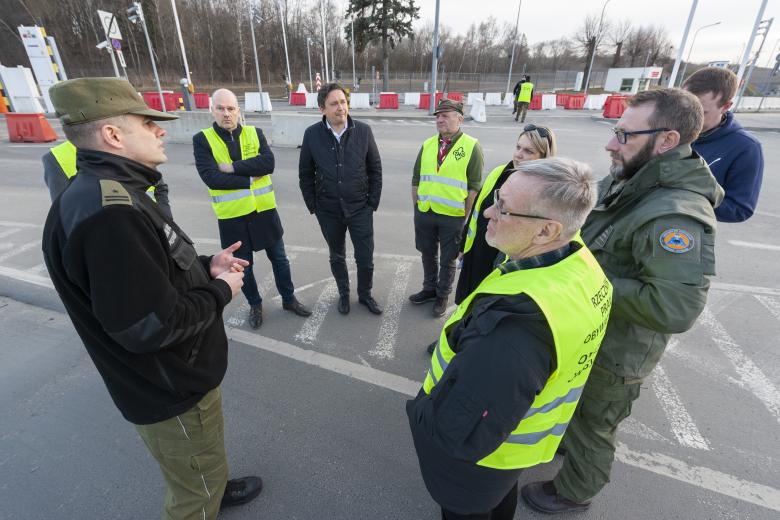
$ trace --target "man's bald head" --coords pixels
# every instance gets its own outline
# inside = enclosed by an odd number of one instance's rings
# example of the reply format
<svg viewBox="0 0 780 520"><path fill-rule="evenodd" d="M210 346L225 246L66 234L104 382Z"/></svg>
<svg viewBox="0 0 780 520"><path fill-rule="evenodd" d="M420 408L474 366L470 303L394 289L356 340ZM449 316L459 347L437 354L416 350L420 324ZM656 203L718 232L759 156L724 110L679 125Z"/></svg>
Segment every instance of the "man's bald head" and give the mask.
<svg viewBox="0 0 780 520"><path fill-rule="evenodd" d="M212 95L212 114L217 125L226 130L233 131L238 125L240 117L240 109L238 105L238 101L236 96L232 91L222 88L215 91Z"/></svg>

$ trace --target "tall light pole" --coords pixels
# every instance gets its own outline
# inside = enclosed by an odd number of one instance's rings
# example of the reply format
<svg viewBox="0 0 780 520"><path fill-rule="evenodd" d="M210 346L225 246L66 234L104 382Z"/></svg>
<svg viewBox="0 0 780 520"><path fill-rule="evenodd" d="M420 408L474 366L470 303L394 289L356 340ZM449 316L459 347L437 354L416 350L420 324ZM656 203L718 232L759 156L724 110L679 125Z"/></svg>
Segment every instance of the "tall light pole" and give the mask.
<svg viewBox="0 0 780 520"><path fill-rule="evenodd" d="M687 57L680 76L680 86L684 82L686 70L690 60L691 55L695 42L697 36L700 31L706 28L716 26L721 24L723 22L719 21L717 22L699 27L694 33Z"/></svg>
<svg viewBox="0 0 780 520"><path fill-rule="evenodd" d="M351 35L351 42L352 58L353 80L353 90L357 85L356 75L355 58L355 54L354 31L354 18L352 15L350 19Z"/></svg>
<svg viewBox="0 0 780 520"><path fill-rule="evenodd" d="M310 48L311 38L307 37L306 41L307 45L307 50L308 66L310 82L310 91L314 92L313 91L313 82L312 78L311 65Z"/></svg>
<svg viewBox="0 0 780 520"><path fill-rule="evenodd" d="M433 37L432 58L432 72L431 76L432 78L430 90L429 114L432 115L435 110L435 100L439 50L439 24L440 0L436 0L435 16Z"/></svg>
<svg viewBox="0 0 780 520"><path fill-rule="evenodd" d="M133 23L140 21L144 32L149 52L157 89L162 109L162 111L166 111L163 93L162 92L155 60L154 50L149 36L141 3L136 0L131 7L127 9L128 18Z"/></svg>
<svg viewBox="0 0 780 520"><path fill-rule="evenodd" d="M668 86L672 88L675 84L677 75L684 50L686 46L687 38L695 13L697 6L698 0L693 0L692 4L686 24L681 42L678 48L677 56L671 73L669 79Z"/></svg>
<svg viewBox="0 0 780 520"><path fill-rule="evenodd" d="M764 12L767 4L767 0L763 0L758 12L750 38L745 47L744 53L737 75L738 83L742 80L745 70L754 42L756 36L759 30L759 27L762 21Z"/></svg>
<svg viewBox="0 0 780 520"><path fill-rule="evenodd" d="M601 34L603 27L603 21L606 7L610 0L606 0L603 6L600 18L599 24L598 31L594 39L592 54L590 62L588 69L588 73L585 79L584 86L583 94L587 96L588 86L589 80L591 75L592 69L597 51L598 44L601 38Z"/></svg>
<svg viewBox="0 0 780 520"><path fill-rule="evenodd" d="M188 83L188 85L192 85L190 73L186 56L186 52L183 40L179 21L177 11L175 0L171 0L173 15L180 45L183 62L185 71L185 75Z"/></svg>
<svg viewBox="0 0 780 520"><path fill-rule="evenodd" d="M290 89L289 93L291 96L292 90L292 79L290 69L288 50L286 35L286 13L283 11L281 3L277 1L277 6L279 10L283 36L283 41L285 54L287 75L287 81L290 85Z"/></svg>
<svg viewBox="0 0 780 520"><path fill-rule="evenodd" d="M327 43L325 27L324 14L324 0L320 0L320 12L322 35L322 42L324 59L325 79L326 83L330 83L329 69L328 62Z"/></svg>
<svg viewBox="0 0 780 520"><path fill-rule="evenodd" d="M515 48L517 41L519 25L519 19L522 0L519 0L518 5L516 24L512 45L511 57L509 66L509 70L508 74L506 92L510 92L509 89L510 88L512 71L515 52Z"/></svg>
<svg viewBox="0 0 780 520"><path fill-rule="evenodd" d="M251 1L249 4L249 20L251 32L252 42L258 85L258 92L260 95L260 101L261 111L264 110L262 99L262 90L261 75L256 44L254 28L254 13L253 4Z"/></svg>
<svg viewBox="0 0 780 520"><path fill-rule="evenodd" d="M744 81L743 81L736 101L734 105L734 114L738 111L747 86L749 82L756 64L761 53L769 31L773 22L774 18L769 18L771 19L761 21L759 25L759 30L763 30L763 37L760 45L751 63Z"/></svg>

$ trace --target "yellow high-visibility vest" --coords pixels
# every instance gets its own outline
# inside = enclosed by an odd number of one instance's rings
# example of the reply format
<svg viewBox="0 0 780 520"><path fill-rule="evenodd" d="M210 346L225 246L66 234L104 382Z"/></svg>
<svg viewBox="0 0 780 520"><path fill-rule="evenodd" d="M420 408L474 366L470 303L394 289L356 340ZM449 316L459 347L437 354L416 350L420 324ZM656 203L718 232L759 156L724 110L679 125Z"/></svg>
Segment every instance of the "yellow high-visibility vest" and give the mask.
<svg viewBox="0 0 780 520"><path fill-rule="evenodd" d="M420 179L417 196L417 207L422 213L432 210L436 213L449 216L465 216L465 202L468 196L467 168L471 158L477 140L464 133L453 145L437 170L437 160L439 136L435 135L424 142L421 156L420 171Z"/></svg>
<svg viewBox="0 0 780 520"><path fill-rule="evenodd" d="M249 188L240 189L220 190L208 189L213 209L218 219L227 219L243 216L256 211L260 212L275 209L276 205L271 176L269 173L252 182ZM256 128L251 126L243 126L239 138L242 160L250 159L259 155L260 143ZM215 161L219 164L233 164L227 146L212 127L201 130L209 143Z"/></svg>
<svg viewBox="0 0 780 520"><path fill-rule="evenodd" d="M612 287L591 252L584 246L556 264L546 267L517 270L504 274L501 269L495 269L459 306L443 327L423 387L426 394L430 394L456 355L448 343L447 335L468 312L474 299L480 295L495 295L526 294L537 303L547 319L554 339L557 367L524 416L502 444L492 453L480 460L476 464L497 469L514 469L527 467L551 461L574 411L596 357L608 323L612 299ZM475 422L490 415L488 410L476 410Z"/></svg>
<svg viewBox="0 0 780 520"><path fill-rule="evenodd" d="M525 82L521 84L519 94L518 92L517 101L520 102L526 102L531 103L531 94L534 88L534 84L530 82Z"/></svg>
<svg viewBox="0 0 780 520"><path fill-rule="evenodd" d="M481 189L468 220L467 229L467 234L463 250L464 254L469 252L473 244L477 229L477 222L479 215L481 206L484 200L492 194L495 185L498 179L503 172L506 165L502 165L495 168L487 177Z"/></svg>

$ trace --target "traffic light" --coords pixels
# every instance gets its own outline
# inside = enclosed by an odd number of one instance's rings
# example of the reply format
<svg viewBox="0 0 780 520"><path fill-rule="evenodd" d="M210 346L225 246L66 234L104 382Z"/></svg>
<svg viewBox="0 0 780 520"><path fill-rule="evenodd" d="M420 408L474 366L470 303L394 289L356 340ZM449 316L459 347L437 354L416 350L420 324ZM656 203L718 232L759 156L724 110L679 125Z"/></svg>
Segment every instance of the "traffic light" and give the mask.
<svg viewBox="0 0 780 520"><path fill-rule="evenodd" d="M130 21L135 24L143 20L143 13L140 2L134 2L133 5L126 10L128 17Z"/></svg>

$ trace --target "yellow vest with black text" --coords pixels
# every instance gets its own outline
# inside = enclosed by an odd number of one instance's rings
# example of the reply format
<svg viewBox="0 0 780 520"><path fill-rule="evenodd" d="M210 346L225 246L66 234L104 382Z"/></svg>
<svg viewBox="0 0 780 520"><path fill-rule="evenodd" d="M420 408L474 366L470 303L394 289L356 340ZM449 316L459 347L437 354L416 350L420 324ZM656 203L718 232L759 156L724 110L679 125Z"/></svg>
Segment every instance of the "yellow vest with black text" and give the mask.
<svg viewBox="0 0 780 520"><path fill-rule="evenodd" d="M520 102L526 102L531 103L531 94L534 88L534 84L530 82L525 82L521 84L519 94L518 92L517 101Z"/></svg>
<svg viewBox="0 0 780 520"><path fill-rule="evenodd" d="M50 149L51 152L62 170L68 179L72 178L77 173L76 158L77 148L68 139L62 143ZM155 186L151 186L146 192L154 201Z"/></svg>
<svg viewBox="0 0 780 520"><path fill-rule="evenodd" d="M447 367L456 355L448 344L447 333L467 314L474 299L479 295L511 295L525 293L538 304L549 324L554 340L557 366L525 415L505 440L494 452L476 463L482 466L500 469L514 469L528 467L547 462L552 459L574 411L596 357L608 323L612 299L612 287L591 252L585 246L552 266L529 269L521 269L504 274L496 268L461 304L445 324L431 360L431 365L422 388L427 395L441 379ZM488 410L475 410L474 421L484 420L490 411L488 402Z"/></svg>
<svg viewBox="0 0 780 520"><path fill-rule="evenodd" d="M471 158L477 140L464 133L451 147L437 171L437 159L439 140L440 136L436 135L426 140L423 145L420 164L420 178L417 197L417 207L422 213L432 210L436 213L449 216L465 216L465 202L468 196L467 168Z"/></svg>
<svg viewBox="0 0 780 520"><path fill-rule="evenodd" d="M269 173L252 182L249 188L222 190L208 189L211 199L212 207L219 220L243 216L256 211L261 212L276 208L276 205L271 176ZM256 128L251 126L243 126L239 139L242 160L250 159L259 155L260 143ZM227 146L221 138L213 128L207 128L202 130L210 146L215 161L219 164L233 164Z"/></svg>
<svg viewBox="0 0 780 520"><path fill-rule="evenodd" d="M501 165L492 170L485 180L475 203L470 214L467 226L467 234L463 250L464 254L469 252L473 244L477 228L477 222L483 201L492 194L495 185L498 179L506 167L506 165Z"/></svg>

